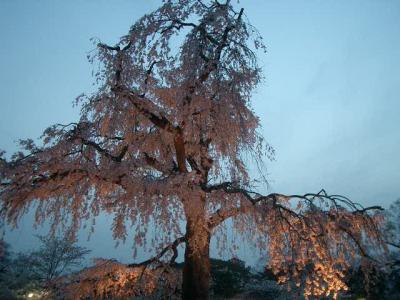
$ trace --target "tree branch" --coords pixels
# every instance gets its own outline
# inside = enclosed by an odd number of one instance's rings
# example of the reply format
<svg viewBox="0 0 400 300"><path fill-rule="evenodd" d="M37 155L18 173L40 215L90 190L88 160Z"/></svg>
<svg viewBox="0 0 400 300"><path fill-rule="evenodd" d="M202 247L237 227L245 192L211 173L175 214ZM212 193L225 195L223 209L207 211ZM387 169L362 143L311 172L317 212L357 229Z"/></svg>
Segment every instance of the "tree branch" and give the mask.
<svg viewBox="0 0 400 300"><path fill-rule="evenodd" d="M74 137L71 138L76 139L78 140L84 145L92 147L98 151L101 154L115 162L121 162L127 152L128 148L128 145L124 145L120 153L116 156L115 156L110 153L105 149L95 142L88 140L78 136Z"/></svg>
<svg viewBox="0 0 400 300"><path fill-rule="evenodd" d="M312 202L316 199L322 199L330 202L338 209L342 207L340 203L348 206L353 214L364 214L369 211L374 210L383 210L383 208L379 206L363 207L359 204L354 203L344 196L336 195L330 196L323 189L318 193L309 193L302 195L285 195L276 193L272 193L265 196L239 187L235 184L231 182L224 182L219 184L208 186L203 185L202 188L205 192L210 193L214 191L221 190L229 194L239 194L249 201L249 204L254 206L258 203L272 201L273 206L297 217L301 216L289 208L278 203L278 199L297 199L304 200L312 206L316 205ZM236 207L225 210L220 209L210 217L209 221L210 229L218 225L227 219L246 212L248 211L249 206L245 206Z"/></svg>
<svg viewBox="0 0 400 300"><path fill-rule="evenodd" d="M146 267L151 264L159 261L167 252L172 250L174 254L173 255L169 262L170 264L174 263L177 257L177 247L182 243L186 241L186 237L185 236L177 238L172 244L170 244L167 246L159 253L154 257L140 263L136 263L125 265L128 267Z"/></svg>
<svg viewBox="0 0 400 300"><path fill-rule="evenodd" d="M150 100L146 99L144 95L138 95L132 91L122 88L118 88L114 90L120 97L126 97L139 112L157 127L166 131L173 134L174 138L174 144L178 166L179 171L183 172L187 172L186 164L186 160L185 143L183 137L183 129L179 126L175 126L163 115L159 116L154 113L156 110L155 106Z"/></svg>
<svg viewBox="0 0 400 300"><path fill-rule="evenodd" d="M46 183L50 181L58 180L62 180L67 177L74 174L81 174L87 177L92 177L101 181L107 182L119 185L124 188L127 188L122 185L121 179L127 175L125 174L121 174L118 178L118 179L111 180L103 176L101 176L97 174L92 173L85 169L69 169L71 170L67 170L55 172L48 175L41 175L43 174L38 175L33 178L32 179L31 184L34 185Z"/></svg>

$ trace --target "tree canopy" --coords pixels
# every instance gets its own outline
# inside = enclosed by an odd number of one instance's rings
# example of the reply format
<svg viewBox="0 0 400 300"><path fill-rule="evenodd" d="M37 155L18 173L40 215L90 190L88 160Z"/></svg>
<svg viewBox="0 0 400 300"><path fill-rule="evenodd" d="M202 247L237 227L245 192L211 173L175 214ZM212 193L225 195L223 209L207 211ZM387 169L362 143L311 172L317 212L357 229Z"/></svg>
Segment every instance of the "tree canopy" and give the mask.
<svg viewBox="0 0 400 300"><path fill-rule="evenodd" d="M81 117L76 123L52 125L44 131L41 145L37 145L30 139L20 141L22 149L9 160L2 156L0 163L2 218L13 224L36 202L36 222L51 221L53 231L60 225L72 235L87 221L93 219L103 211L114 215L112 228L115 239L125 240L127 232L134 232L134 249L151 244L160 254L144 262L125 266L121 273L122 264L107 270L107 274L118 272L118 284L131 288L138 276L128 276L132 270L160 270L149 265L160 264L164 268L177 259L177 246L185 243L185 266L183 272L183 298L188 299L207 299L210 276L209 251L210 237L223 229L220 225L232 217L235 229L258 247L268 250L270 265L281 281L304 286L305 295L334 295L347 288L343 280L344 274L350 263L360 257L372 259L369 250L380 251L383 245L380 233L380 215L375 213L379 206L365 208L340 195L330 195L323 191L301 195L285 195L277 193L262 195L255 191L249 171L249 161L260 166L265 157L273 156L274 151L258 132L260 123L250 103L252 93L263 77L256 53L265 49L262 38L246 17L245 11L229 1L165 0L159 9L140 18L117 44L111 46L97 40L97 48L89 57L95 68L96 93L78 96L77 104L81 105ZM108 282L98 287L104 294L121 292ZM155 228L157 235L148 234L149 228ZM166 273L157 271L161 277Z"/></svg>

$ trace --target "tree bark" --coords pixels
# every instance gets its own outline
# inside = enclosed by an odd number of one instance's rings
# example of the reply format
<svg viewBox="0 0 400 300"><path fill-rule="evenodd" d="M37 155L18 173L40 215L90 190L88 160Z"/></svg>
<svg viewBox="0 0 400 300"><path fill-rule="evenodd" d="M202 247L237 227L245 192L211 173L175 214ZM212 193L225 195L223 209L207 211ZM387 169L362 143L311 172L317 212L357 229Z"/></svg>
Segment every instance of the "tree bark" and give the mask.
<svg viewBox="0 0 400 300"><path fill-rule="evenodd" d="M185 300L209 299L210 275L210 260L209 256L210 234L209 230L207 226L203 198L200 205L195 205L198 207L191 207L191 211L187 212L186 237L185 260L183 272L183 284L182 289L183 293L182 298Z"/></svg>

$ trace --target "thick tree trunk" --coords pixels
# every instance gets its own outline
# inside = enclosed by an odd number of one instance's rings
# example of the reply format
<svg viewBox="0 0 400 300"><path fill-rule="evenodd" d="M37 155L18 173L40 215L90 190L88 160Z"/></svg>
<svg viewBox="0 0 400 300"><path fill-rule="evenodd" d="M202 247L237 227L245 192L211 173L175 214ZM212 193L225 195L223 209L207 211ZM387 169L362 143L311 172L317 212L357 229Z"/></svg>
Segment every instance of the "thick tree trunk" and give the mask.
<svg viewBox="0 0 400 300"><path fill-rule="evenodd" d="M209 295L210 277L210 263L209 254L210 236L205 217L204 205L198 205L194 210L193 206L191 211L187 212L186 237L185 262L183 272L183 294L182 299L187 300L208 299Z"/></svg>

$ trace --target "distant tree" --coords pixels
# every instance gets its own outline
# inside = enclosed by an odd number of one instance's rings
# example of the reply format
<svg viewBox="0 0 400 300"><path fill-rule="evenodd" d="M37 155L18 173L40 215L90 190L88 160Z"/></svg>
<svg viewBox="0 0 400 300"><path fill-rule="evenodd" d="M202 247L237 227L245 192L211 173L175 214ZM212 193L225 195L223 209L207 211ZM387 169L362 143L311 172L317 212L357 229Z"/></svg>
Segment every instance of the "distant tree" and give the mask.
<svg viewBox="0 0 400 300"><path fill-rule="evenodd" d="M91 251L83 247L77 246L75 241L64 238L48 236L37 236L41 244L39 249L25 255L24 259L29 267L30 271L35 279L47 283L64 274L71 271L75 267L80 267L85 256Z"/></svg>
<svg viewBox="0 0 400 300"><path fill-rule="evenodd" d="M98 89L93 95L77 97L82 107L80 120L66 125L55 124L44 131L42 147L28 139L20 142L24 151L14 154L10 160L3 157L0 162L2 217L14 225L33 202L37 203L36 216L39 223L50 218L54 225L70 226L70 232L76 232L84 222L104 211L114 214L113 232L116 239L125 239L127 232L133 232L136 249L146 244L154 245L159 252L154 258L136 264L100 264L96 272L86 273L88 280L81 279L82 285L93 285L107 295L125 296L136 293L133 285L150 272L163 277L167 273L160 270L175 262L179 245L185 244L182 290L184 299L207 299L209 294L210 274L210 237L221 231L221 224L233 217L235 229L258 247L268 249L270 266L283 282L293 282L298 286L305 279L305 295L335 295L346 287L342 273L357 256L370 257L369 250L377 252L382 245L379 219L373 212L382 208L377 206L365 208L343 196L329 195L324 191L302 195L285 195L277 193L262 195L256 192L246 164L248 158L261 168L264 156L273 156L273 150L258 133L259 119L250 105L251 95L263 76L257 61L256 50L265 48L257 31L249 22L243 9L237 9L233 1L165 0L160 8L140 18L114 47L100 42L89 58L98 68L95 73ZM157 233L153 237L146 233L153 227ZM183 220L187 228L180 228ZM127 227L126 220L134 225Z"/></svg>
<svg viewBox="0 0 400 300"><path fill-rule="evenodd" d="M3 271L0 275L0 296L3 295L0 299L10 299L25 297L29 292L36 291L50 290L54 283L53 280L62 275L72 271L74 267L80 267L82 261L85 255L91 252L83 247L76 246L75 242L64 238L48 236L37 236L41 244L39 249L26 253L19 253L15 255L11 255L9 251L7 257L2 260Z"/></svg>

